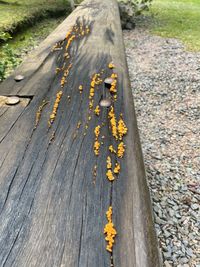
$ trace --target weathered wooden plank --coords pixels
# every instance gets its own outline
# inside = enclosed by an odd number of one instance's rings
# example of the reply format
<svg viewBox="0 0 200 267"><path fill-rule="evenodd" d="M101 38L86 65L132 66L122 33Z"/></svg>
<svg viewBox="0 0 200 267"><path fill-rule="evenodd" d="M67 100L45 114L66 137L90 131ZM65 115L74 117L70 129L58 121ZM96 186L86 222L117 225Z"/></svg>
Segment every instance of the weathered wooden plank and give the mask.
<svg viewBox="0 0 200 267"><path fill-rule="evenodd" d="M16 72L0 85L0 95L34 96L27 107L12 106L5 110L1 109L1 119L0 166L0 266L8 267L53 266L51 267L98 266L131 267L160 266L152 220L150 200L145 178L145 174L127 68L118 8L116 1L97 0L93 1L87 0L79 7L54 31ZM111 155L108 149L110 145L116 146L119 142L112 136L108 114L110 108L102 108L99 116L95 115L93 110L100 101L107 96L111 97L116 116L119 120L121 112L128 129L128 133L124 140L126 147L125 156L120 160L121 172L112 184L106 177L106 163L109 154L113 161L117 159L116 155ZM95 85L95 94L89 99L92 77L99 72L102 80L110 76L112 72L117 73L117 102L108 92L103 83ZM103 229L107 222L106 212L111 204L113 208L113 221L117 230L117 235L112 253L106 252L106 243L104 239ZM101 144L99 156L95 156L93 147L95 138L94 130L97 125L101 125ZM69 46L69 58L66 54L69 38L65 39L67 32L77 24L77 33L75 27L76 38L72 40ZM56 94L62 90L61 98L56 109L56 115L49 128L48 122L55 106ZM22 82L15 82L14 77L18 74L23 74L25 78ZM63 71L67 69L66 82L61 86ZM63 40L56 50L52 51L54 44ZM36 116L40 106L41 115L36 123ZM112 61L115 65L114 71L107 65ZM89 107L89 100L94 101L93 108ZM65 64L64 69L55 73L56 68L61 68ZM81 93L79 88L81 84L83 88Z"/></svg>

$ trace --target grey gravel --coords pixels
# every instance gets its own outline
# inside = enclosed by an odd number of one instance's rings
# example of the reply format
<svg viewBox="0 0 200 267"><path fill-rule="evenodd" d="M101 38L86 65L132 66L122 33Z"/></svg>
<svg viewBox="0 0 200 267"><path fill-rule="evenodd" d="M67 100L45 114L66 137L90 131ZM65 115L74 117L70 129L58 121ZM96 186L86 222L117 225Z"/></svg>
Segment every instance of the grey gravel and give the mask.
<svg viewBox="0 0 200 267"><path fill-rule="evenodd" d="M158 238L158 242L163 258L163 266L171 267L200 267L200 261L200 150L200 53L196 53L185 51L183 44L175 39L163 38L151 35L148 31L142 28L137 28L130 31L124 31L124 36L131 82L134 98L135 106L146 168L147 177L151 194L154 214L155 226Z"/></svg>

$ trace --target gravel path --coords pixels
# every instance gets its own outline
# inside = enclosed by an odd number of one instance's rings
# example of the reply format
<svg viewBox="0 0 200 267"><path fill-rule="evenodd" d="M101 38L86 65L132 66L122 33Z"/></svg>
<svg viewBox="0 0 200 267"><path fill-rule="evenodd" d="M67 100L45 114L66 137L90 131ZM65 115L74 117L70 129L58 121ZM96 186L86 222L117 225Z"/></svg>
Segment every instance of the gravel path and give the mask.
<svg viewBox="0 0 200 267"><path fill-rule="evenodd" d="M148 180L152 198L155 223L159 244L163 257L164 266L168 267L172 266L179 267L200 267L200 154L200 53L193 53L184 51L183 45L178 41L174 39L167 39L151 35L145 30L140 28L132 31L124 31L125 44L129 69L136 109Z"/></svg>

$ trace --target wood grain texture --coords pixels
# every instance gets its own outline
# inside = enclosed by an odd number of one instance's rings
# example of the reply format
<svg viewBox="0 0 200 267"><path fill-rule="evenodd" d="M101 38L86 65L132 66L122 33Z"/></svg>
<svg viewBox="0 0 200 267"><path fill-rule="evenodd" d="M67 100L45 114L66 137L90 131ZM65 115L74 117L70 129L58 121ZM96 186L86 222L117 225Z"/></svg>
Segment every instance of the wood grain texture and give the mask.
<svg viewBox="0 0 200 267"><path fill-rule="evenodd" d="M0 267L107 267L111 265L110 253L106 252L106 243L104 239L103 229L107 222L105 214L111 203L113 207L113 220L118 232L112 255L114 267L155 267L160 266L151 210L151 205L145 177L145 173L130 85L129 80L117 3L113 0L87 0L73 12L7 80L0 85L0 95L34 96L27 107L16 106L0 109L0 250ZM118 117L122 112L128 128L128 133L125 139L126 147L126 153L121 162L122 169L118 178L112 184L106 179L106 160L108 153L108 147L112 142L112 137L109 130L108 109L103 108L98 118L88 108L90 84L92 75L104 69L103 79L109 76L112 72L107 66L112 60L115 64L118 77L118 100L115 104L115 110ZM55 74L55 69L63 66L65 41L61 44L63 49L52 52L52 48L56 42L62 41L72 26L80 22L91 27L90 34L74 41L70 48L72 66L63 89L63 93L54 123L48 129L48 121L54 105L57 93L60 89L61 74ZM105 136L98 158L94 155L93 148L94 138L94 127L104 122L101 135ZM43 100L50 102L43 108L39 123L34 131L36 114ZM101 84L95 93L94 100L96 106L105 95ZM22 82L15 82L14 78L18 73L26 76ZM97 174L94 178L93 169L97 164ZM83 90L81 95L78 88L81 83ZM81 122L80 129L76 127Z"/></svg>

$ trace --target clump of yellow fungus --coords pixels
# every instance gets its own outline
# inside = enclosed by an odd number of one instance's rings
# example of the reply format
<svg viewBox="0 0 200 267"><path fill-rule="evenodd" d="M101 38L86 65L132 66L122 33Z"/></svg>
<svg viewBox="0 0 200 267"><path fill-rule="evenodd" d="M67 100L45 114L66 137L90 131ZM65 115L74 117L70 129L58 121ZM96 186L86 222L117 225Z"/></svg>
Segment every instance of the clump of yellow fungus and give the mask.
<svg viewBox="0 0 200 267"><path fill-rule="evenodd" d="M82 23L80 23L80 28L78 28L77 26L76 31L78 34L78 36L83 36L89 33L90 31L89 26L86 26L84 30L84 27Z"/></svg>
<svg viewBox="0 0 200 267"><path fill-rule="evenodd" d="M57 42L52 48L51 51L60 50L62 45L64 41L59 41L61 42Z"/></svg>
<svg viewBox="0 0 200 267"><path fill-rule="evenodd" d="M125 123L124 122L122 118L122 115L120 119L118 122L118 130L119 140L122 140L123 136L126 135L128 130Z"/></svg>
<svg viewBox="0 0 200 267"><path fill-rule="evenodd" d="M117 122L113 106L111 106L108 116L109 117L111 126L112 134L116 140L122 140L123 136L127 134L128 130L128 128L127 128L125 123L122 118L122 114L120 120L119 120L117 124ZM113 152L115 151L110 151Z"/></svg>
<svg viewBox="0 0 200 267"><path fill-rule="evenodd" d="M107 159L106 163L107 161L107 170L106 175L109 181L113 181L115 178L112 171L112 164L110 156L108 156Z"/></svg>
<svg viewBox="0 0 200 267"><path fill-rule="evenodd" d="M83 90L83 86L81 84L79 87L79 91L81 94Z"/></svg>
<svg viewBox="0 0 200 267"><path fill-rule="evenodd" d="M109 155L107 158L107 169L111 169L112 167L111 159Z"/></svg>
<svg viewBox="0 0 200 267"><path fill-rule="evenodd" d="M71 62L64 72L64 74L62 78L60 83L62 88L63 88L66 82L66 79L69 74L69 72L72 66L72 64Z"/></svg>
<svg viewBox="0 0 200 267"><path fill-rule="evenodd" d="M96 139L97 138L98 138L100 134L100 125L96 126L94 131Z"/></svg>
<svg viewBox="0 0 200 267"><path fill-rule="evenodd" d="M64 88L65 81L65 77L63 76L60 83L62 88L63 86Z"/></svg>
<svg viewBox="0 0 200 267"><path fill-rule="evenodd" d="M116 151L113 146L114 145L110 145L109 147L109 151L112 153L116 153Z"/></svg>
<svg viewBox="0 0 200 267"><path fill-rule="evenodd" d="M95 115L99 116L100 114L100 109L99 105L97 105L94 111Z"/></svg>
<svg viewBox="0 0 200 267"><path fill-rule="evenodd" d="M125 151L125 147L124 142L120 142L118 146L117 156L120 158L124 157L123 156Z"/></svg>
<svg viewBox="0 0 200 267"><path fill-rule="evenodd" d="M89 109L92 110L94 104L94 100L93 99L89 101Z"/></svg>
<svg viewBox="0 0 200 267"><path fill-rule="evenodd" d="M94 152L97 157L99 154L100 144L98 140L97 139L94 143Z"/></svg>
<svg viewBox="0 0 200 267"><path fill-rule="evenodd" d="M93 174L96 178L97 174L97 165L95 165L93 169Z"/></svg>
<svg viewBox="0 0 200 267"><path fill-rule="evenodd" d="M57 73L62 72L62 77L60 81L60 85L62 89L65 85L68 76L72 67L72 62L69 62L65 59L69 59L71 55L70 54L70 47L73 41L77 38L83 38L83 36L90 33L90 30L88 25L82 25L84 24L79 22L71 28L67 33L64 40L61 41L56 43L53 48L52 51L59 50L63 50L63 46L65 42L65 50L63 54L63 57L65 60L62 66L63 67L57 67L55 71ZM53 110L48 121L49 128L52 125L56 117L57 110L63 93L63 91L59 91L56 95L56 99L53 108ZM41 106L40 106L37 112L36 116L36 120L34 129L36 128L41 116L41 112L43 107L46 103ZM80 84L79 89L80 95L83 91L83 86L81 85ZM90 109L94 108L93 107L93 100L91 99L90 105ZM79 129L82 123L78 122L77 127L77 129ZM68 101L70 102L71 98L70 96L67 96ZM96 143L96 149L99 150L98 146L101 146ZM99 76L95 77L99 83ZM91 116L89 116L87 120L91 120ZM88 123L85 128L87 129L88 127ZM86 134L85 132L84 135Z"/></svg>
<svg viewBox="0 0 200 267"><path fill-rule="evenodd" d="M52 132L49 142L50 145L54 140L55 138L55 131L53 131L53 134Z"/></svg>
<svg viewBox="0 0 200 267"><path fill-rule="evenodd" d="M115 174L119 174L121 168L119 163L116 163L115 165L114 172Z"/></svg>
<svg viewBox="0 0 200 267"><path fill-rule="evenodd" d="M91 87L95 87L95 85L100 85L101 84L103 80L99 77L101 77L101 74L97 73L93 75L91 83Z"/></svg>
<svg viewBox="0 0 200 267"><path fill-rule="evenodd" d="M95 86L100 84L102 83L102 79L100 77L101 75L97 73L98 74L94 74L91 81L90 86L90 90L89 97L90 101L94 96L95 90Z"/></svg>
<svg viewBox="0 0 200 267"><path fill-rule="evenodd" d="M114 181L115 179L115 178L113 174L112 170L108 169L110 170L107 170L106 175L109 181Z"/></svg>
<svg viewBox="0 0 200 267"><path fill-rule="evenodd" d="M93 80L91 82L91 87L94 88L95 86L95 80L93 76Z"/></svg>
<svg viewBox="0 0 200 267"><path fill-rule="evenodd" d="M64 58L69 59L70 57L69 53L67 51L64 55Z"/></svg>
<svg viewBox="0 0 200 267"><path fill-rule="evenodd" d="M68 39L66 47L66 51L69 49L70 45L72 42L76 37L77 36L73 35Z"/></svg>
<svg viewBox="0 0 200 267"><path fill-rule="evenodd" d="M48 124L50 128L53 123L55 119L57 112L57 111L59 104L60 101L63 93L64 92L60 91L56 94L56 99L54 103L53 110L50 116L48 123Z"/></svg>
<svg viewBox="0 0 200 267"><path fill-rule="evenodd" d="M35 124L34 129L36 129L39 123L41 117L42 111L45 105L46 105L50 102L48 101L43 100L41 105L39 107L36 114Z"/></svg>
<svg viewBox="0 0 200 267"><path fill-rule="evenodd" d="M110 92L114 94L115 94L114 97L115 100L117 97L116 95L117 91L117 77L118 77L116 73L112 73L111 77L113 80L112 84L111 82Z"/></svg>
<svg viewBox="0 0 200 267"><path fill-rule="evenodd" d="M61 68L56 68L56 71L55 71L57 75L61 70Z"/></svg>
<svg viewBox="0 0 200 267"><path fill-rule="evenodd" d="M115 78L111 84L110 91L112 93L116 93L117 91L117 87L116 89L117 85L117 81Z"/></svg>
<svg viewBox="0 0 200 267"><path fill-rule="evenodd" d="M107 242L106 250L110 252L112 252L113 247L115 240L114 241L116 234L117 236L117 232L114 225L112 221L112 208L111 205L106 213L106 215L108 222L105 226L104 229L104 234L106 235L105 239Z"/></svg>
<svg viewBox="0 0 200 267"><path fill-rule="evenodd" d="M113 63L112 62L108 64L108 66L111 70L112 69L115 67Z"/></svg>
<svg viewBox="0 0 200 267"><path fill-rule="evenodd" d="M94 148L94 152L97 157L99 155L100 143L98 140L98 138L100 134L100 125L96 126L94 131L95 137Z"/></svg>
<svg viewBox="0 0 200 267"><path fill-rule="evenodd" d="M101 74L97 73L92 76L90 84L89 96L89 113L91 116L91 113L90 111L92 111L94 106L94 102L95 88L98 85L102 83ZM94 145L95 156L99 154L99 150L98 145L100 148L100 144L98 140L96 139L98 138L96 135L95 143L96 141L96 145ZM99 115L100 111L99 106L97 106L94 111L95 114L98 115ZM88 121L92 120L90 115L88 118Z"/></svg>
<svg viewBox="0 0 200 267"><path fill-rule="evenodd" d="M72 30L69 30L66 35L65 39L68 39L70 37Z"/></svg>
<svg viewBox="0 0 200 267"><path fill-rule="evenodd" d="M116 79L117 79L118 76L117 73L112 73L111 78Z"/></svg>
<svg viewBox="0 0 200 267"><path fill-rule="evenodd" d="M93 184L97 183L96 182L97 172L97 165L95 165L93 169Z"/></svg>
<svg viewBox="0 0 200 267"><path fill-rule="evenodd" d="M90 91L89 99L92 99L94 95L94 87L92 87L91 86Z"/></svg>
<svg viewBox="0 0 200 267"><path fill-rule="evenodd" d="M65 39L67 41L66 46L66 51L68 50L70 46L74 39L80 36L83 37L85 35L89 34L90 32L89 26L87 24L84 28L82 23L79 23L79 25L77 24L72 27L67 33ZM58 48L60 48L63 43L63 41L56 43L52 50L54 51L55 50ZM69 58L70 56L68 52L65 55L65 57Z"/></svg>
<svg viewBox="0 0 200 267"><path fill-rule="evenodd" d="M81 121L80 120L77 124L77 129L79 129L81 125Z"/></svg>
<svg viewBox="0 0 200 267"><path fill-rule="evenodd" d="M113 137L117 140L118 140L117 124L117 123L114 110L113 106L111 106L108 116L110 120L111 128Z"/></svg>

